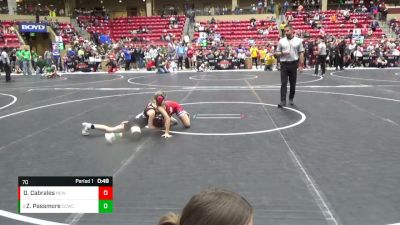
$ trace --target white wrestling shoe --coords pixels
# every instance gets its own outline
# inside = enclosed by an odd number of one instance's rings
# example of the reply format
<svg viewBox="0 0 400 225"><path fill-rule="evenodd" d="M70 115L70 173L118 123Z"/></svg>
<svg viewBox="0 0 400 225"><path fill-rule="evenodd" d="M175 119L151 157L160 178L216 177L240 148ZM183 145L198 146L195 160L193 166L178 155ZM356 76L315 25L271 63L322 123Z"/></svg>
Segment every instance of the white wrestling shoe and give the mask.
<svg viewBox="0 0 400 225"><path fill-rule="evenodd" d="M83 122L82 125L83 129L82 127L82 134L83 136L87 136L90 135L89 130L91 127L91 123Z"/></svg>
<svg viewBox="0 0 400 225"><path fill-rule="evenodd" d="M132 138L137 139L139 139L141 135L141 130L139 126L132 126L130 130L131 132Z"/></svg>
<svg viewBox="0 0 400 225"><path fill-rule="evenodd" d="M105 133L105 138L108 143L113 144L117 138L116 137L115 133Z"/></svg>

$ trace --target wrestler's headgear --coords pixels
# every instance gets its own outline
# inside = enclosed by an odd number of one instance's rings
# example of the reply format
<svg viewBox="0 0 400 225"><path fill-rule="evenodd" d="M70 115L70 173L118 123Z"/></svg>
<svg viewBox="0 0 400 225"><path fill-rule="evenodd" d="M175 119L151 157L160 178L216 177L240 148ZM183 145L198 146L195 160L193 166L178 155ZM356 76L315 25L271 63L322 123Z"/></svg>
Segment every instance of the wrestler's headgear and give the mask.
<svg viewBox="0 0 400 225"><path fill-rule="evenodd" d="M157 106L161 106L166 97L166 94L162 91L157 91L154 95L154 100Z"/></svg>

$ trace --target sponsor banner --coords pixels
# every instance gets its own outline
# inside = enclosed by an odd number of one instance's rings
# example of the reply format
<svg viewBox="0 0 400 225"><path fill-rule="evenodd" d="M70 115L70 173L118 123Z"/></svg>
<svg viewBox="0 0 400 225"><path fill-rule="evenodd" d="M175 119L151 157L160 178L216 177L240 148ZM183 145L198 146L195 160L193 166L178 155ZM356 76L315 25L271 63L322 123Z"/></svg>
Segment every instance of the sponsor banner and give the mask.
<svg viewBox="0 0 400 225"><path fill-rule="evenodd" d="M63 42L55 42L57 43L52 43L52 46L53 50L64 50L64 46Z"/></svg>
<svg viewBox="0 0 400 225"><path fill-rule="evenodd" d="M55 42L59 43L63 43L63 39L62 36L55 36Z"/></svg>
<svg viewBox="0 0 400 225"><path fill-rule="evenodd" d="M32 33L47 33L47 25L42 23L20 23L19 26L19 31L27 33L27 32Z"/></svg>
<svg viewBox="0 0 400 225"><path fill-rule="evenodd" d="M237 68L239 68L240 64L240 61L235 59L208 59L209 67L209 69L214 70L214 69L219 70L227 70Z"/></svg>

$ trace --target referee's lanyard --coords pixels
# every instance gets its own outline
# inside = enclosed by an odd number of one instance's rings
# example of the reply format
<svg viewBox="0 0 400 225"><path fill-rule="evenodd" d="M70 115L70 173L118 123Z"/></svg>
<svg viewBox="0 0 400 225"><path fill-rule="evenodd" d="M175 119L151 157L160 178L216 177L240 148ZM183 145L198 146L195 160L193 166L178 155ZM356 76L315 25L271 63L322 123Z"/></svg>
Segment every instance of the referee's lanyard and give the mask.
<svg viewBox="0 0 400 225"><path fill-rule="evenodd" d="M290 56L292 49L292 42L293 38L289 40L288 38L289 46L289 56Z"/></svg>
<svg viewBox="0 0 400 225"><path fill-rule="evenodd" d="M293 57L291 56L292 48L292 44L293 38L291 39L286 39L288 40L289 48L288 55L285 55L285 59L286 57L288 61L289 60Z"/></svg>

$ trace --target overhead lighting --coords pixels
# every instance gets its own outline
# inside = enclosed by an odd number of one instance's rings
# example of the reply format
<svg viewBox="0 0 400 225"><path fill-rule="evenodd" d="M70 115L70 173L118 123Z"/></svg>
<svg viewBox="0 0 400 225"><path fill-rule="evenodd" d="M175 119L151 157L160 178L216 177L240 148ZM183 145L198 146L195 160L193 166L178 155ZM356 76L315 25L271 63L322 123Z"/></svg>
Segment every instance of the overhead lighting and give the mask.
<svg viewBox="0 0 400 225"><path fill-rule="evenodd" d="M100 3L103 4L103 0L101 0Z"/></svg>
<svg viewBox="0 0 400 225"><path fill-rule="evenodd" d="M119 3L122 3L122 0L119 0Z"/></svg>

